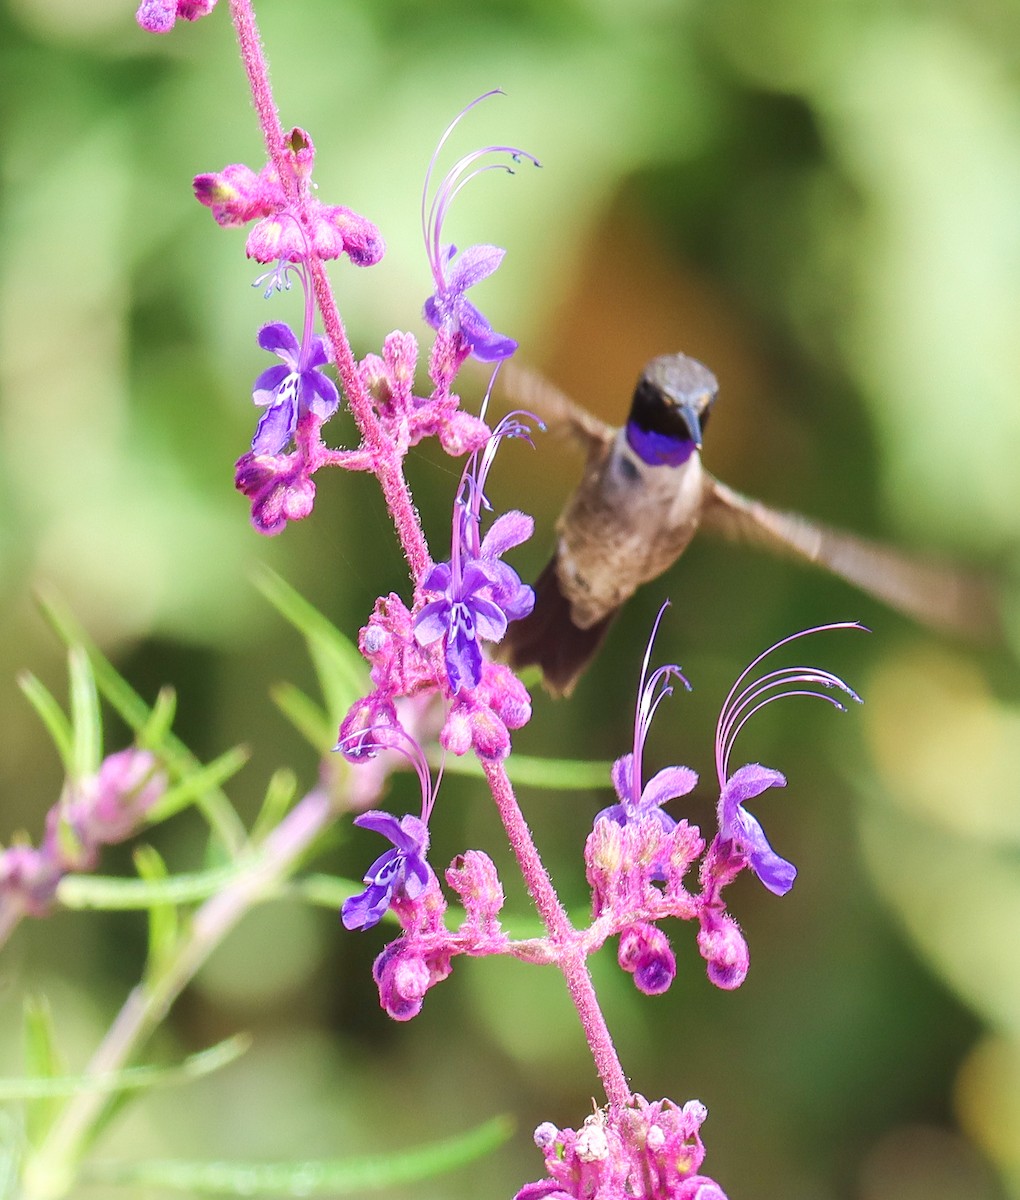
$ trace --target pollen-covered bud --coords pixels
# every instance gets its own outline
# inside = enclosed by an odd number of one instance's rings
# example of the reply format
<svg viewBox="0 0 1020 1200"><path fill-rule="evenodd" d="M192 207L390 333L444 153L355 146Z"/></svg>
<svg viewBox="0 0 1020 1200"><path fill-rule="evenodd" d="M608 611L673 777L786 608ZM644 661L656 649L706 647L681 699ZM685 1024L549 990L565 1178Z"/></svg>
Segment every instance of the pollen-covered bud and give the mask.
<svg viewBox="0 0 1020 1200"><path fill-rule="evenodd" d="M457 457L474 452L484 446L490 435L490 430L484 421L470 413L457 411L441 424L439 431L439 440L444 451L452 457Z"/></svg>
<svg viewBox="0 0 1020 1200"><path fill-rule="evenodd" d="M301 262L308 258L310 244L309 239L294 215L285 210L259 220L250 232L246 241L246 255L261 263L268 263L280 260L287 262Z"/></svg>
<svg viewBox="0 0 1020 1200"><path fill-rule="evenodd" d="M295 456L281 455L265 455L248 452L235 463L235 488L249 498L252 504L251 521L257 531L267 536L273 536L283 531L288 521L302 519L311 513L315 498L315 483L304 473L301 463L295 464Z"/></svg>
<svg viewBox="0 0 1020 1200"><path fill-rule="evenodd" d="M303 183L310 178L314 166L315 154L314 144L309 134L304 129L294 126L284 138L284 145L289 157L295 178Z"/></svg>
<svg viewBox="0 0 1020 1200"><path fill-rule="evenodd" d="M321 216L330 224L342 243L342 252L346 253L354 265L365 267L374 265L380 261L385 252L385 242L377 226L371 221L345 206L323 206Z"/></svg>
<svg viewBox="0 0 1020 1200"><path fill-rule="evenodd" d="M707 976L714 985L724 990L734 990L744 982L749 968L749 952L746 942L735 921L728 917L715 918L701 929L697 938L699 950L707 965Z"/></svg>
<svg viewBox="0 0 1020 1200"><path fill-rule="evenodd" d="M638 923L620 933L618 952L619 965L634 976L635 986L646 995L662 994L669 989L676 973L676 962L667 937L656 927L647 923Z"/></svg>
<svg viewBox="0 0 1020 1200"><path fill-rule="evenodd" d="M372 971L379 990L381 1006L392 1019L404 1021L413 1019L421 1010L428 989L451 973L449 952L424 955L399 940L386 947L376 960Z"/></svg>
<svg viewBox="0 0 1020 1200"><path fill-rule="evenodd" d="M469 850L455 859L445 873L447 881L460 897L467 914L466 924L477 932L497 932L499 927L498 916L504 902L504 894L495 865L487 855L478 850Z"/></svg>
<svg viewBox="0 0 1020 1200"><path fill-rule="evenodd" d="M200 174L194 177L193 186L196 199L211 210L215 220L223 227L237 227L266 212L263 180L245 164L230 164L220 172Z"/></svg>

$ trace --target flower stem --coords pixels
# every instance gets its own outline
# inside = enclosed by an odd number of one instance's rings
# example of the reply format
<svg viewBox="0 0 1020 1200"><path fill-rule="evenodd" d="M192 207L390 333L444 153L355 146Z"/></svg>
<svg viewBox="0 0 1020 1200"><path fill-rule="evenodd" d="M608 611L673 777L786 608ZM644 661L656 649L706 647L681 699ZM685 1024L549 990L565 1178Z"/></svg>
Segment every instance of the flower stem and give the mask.
<svg viewBox="0 0 1020 1200"><path fill-rule="evenodd" d="M348 403L364 442L377 464L376 471L414 583L418 587L432 565L428 549L403 471L400 459L381 430L355 360L335 299L328 275L321 261L312 253L309 262L316 300L333 353L335 363ZM287 160L283 130L273 96L266 62L253 9L250 0L230 0L230 9L251 91L253 101L268 151L289 201L301 203Z"/></svg>
<svg viewBox="0 0 1020 1200"><path fill-rule="evenodd" d="M121 1070L167 1014L174 1001L218 945L248 910L271 896L337 812L324 790L316 789L299 802L258 848L246 851L247 861L238 877L197 909L189 928L170 955L131 992L86 1069L85 1076L102 1077ZM76 1186L77 1166L110 1099L109 1093L97 1088L78 1093L66 1104L35 1153L27 1161L19 1200L58 1200L71 1194Z"/></svg>
<svg viewBox="0 0 1020 1200"><path fill-rule="evenodd" d="M621 1108L630 1101L631 1093L590 976L580 934L575 930L559 900L520 808L502 763L485 762L483 767L512 848L527 886L556 949L557 963L564 976L610 1104L614 1108Z"/></svg>

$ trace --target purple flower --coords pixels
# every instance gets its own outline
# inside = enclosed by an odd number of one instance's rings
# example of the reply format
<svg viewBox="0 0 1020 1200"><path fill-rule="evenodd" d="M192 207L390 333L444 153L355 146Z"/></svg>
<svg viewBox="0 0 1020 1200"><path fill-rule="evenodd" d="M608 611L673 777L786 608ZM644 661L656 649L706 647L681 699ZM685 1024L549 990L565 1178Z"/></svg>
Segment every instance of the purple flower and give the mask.
<svg viewBox="0 0 1020 1200"><path fill-rule="evenodd" d="M493 245L481 244L468 247L458 255L455 245L441 245L442 228L450 205L460 189L478 175L488 170L497 169L513 174L513 168L504 162L491 160L505 155L518 164L523 158L540 165L534 157L515 147L491 146L474 151L460 158L441 181L430 203L427 195L440 150L467 112L487 97L500 93L497 89L475 99L449 125L440 140L427 170L422 198L422 226L426 249L436 288L424 305L424 318L433 329L446 332L459 339L464 349L481 362L498 362L514 354L518 342L494 331L489 321L466 297L467 290L494 273L506 251Z"/></svg>
<svg viewBox="0 0 1020 1200"><path fill-rule="evenodd" d="M441 593L440 598L424 606L415 620L415 636L420 645L427 646L445 637L444 656L450 688L455 695L464 687L476 688L481 680L482 661L478 638L499 642L504 635L508 621L506 613L483 593L492 594L492 586L496 581L481 562L470 559L462 570L455 572L450 562L437 564L425 580L424 587L427 591Z"/></svg>
<svg viewBox="0 0 1020 1200"><path fill-rule="evenodd" d="M530 429L513 412L499 422L483 449L470 457L464 471L454 506L450 561L435 565L422 585L426 591L440 594L424 606L415 619L414 632L418 645L427 646L444 639L444 656L448 683L453 694L478 687L482 677L482 658L479 640L501 641L509 621L529 615L534 605L534 592L500 556L528 538L533 530L533 518L515 510L496 519L483 539L480 535L481 507L490 507L483 490L499 443L504 437L521 437L530 442Z"/></svg>
<svg viewBox="0 0 1020 1200"><path fill-rule="evenodd" d="M668 605L668 600L660 609L654 624L643 661L635 717L633 751L616 760L612 769L612 781L620 802L610 806L598 813L595 819L609 819L622 826L648 816L656 819L667 833L676 826L676 821L662 810L662 805L693 790L698 780L697 773L684 766L672 766L661 769L643 788L641 783L643 751L654 714L660 702L674 690L667 681L674 675L690 691L690 685L676 664L664 664L648 676L651 651L660 622Z"/></svg>
<svg viewBox="0 0 1020 1200"><path fill-rule="evenodd" d="M814 690L818 687L839 691L860 704L860 697L839 677L825 670L799 666L769 671L745 685L745 680L765 658L784 645L814 633L837 629L865 629L857 622L839 622L803 630L776 643L754 659L738 678L724 701L716 728L715 759L720 791L718 807L719 833L714 848L718 861L724 860L729 850L736 849L768 890L780 896L789 891L797 874L795 866L774 852L758 820L744 809L743 804L773 786L785 786L786 780L779 772L759 764L745 765L729 776L729 759L735 740L744 725L757 711L776 700L793 696L808 696L826 701L842 712L847 709L835 696Z"/></svg>
<svg viewBox="0 0 1020 1200"><path fill-rule="evenodd" d="M756 818L743 808L743 804L773 786L786 786L786 778L778 772L757 764L742 766L728 779L723 787L718 806L719 830L721 839L732 842L746 857L751 868L767 889L778 895L784 895L792 887L797 871L793 864L782 858L773 850Z"/></svg>
<svg viewBox="0 0 1020 1200"><path fill-rule="evenodd" d="M261 455L277 455L293 437L300 416L310 411L324 421L336 411L339 401L337 385L319 369L330 360L322 337L307 332L301 345L287 323L277 322L264 325L259 331L258 342L262 348L277 355L283 362L262 372L255 381L252 394L255 404L266 408L252 442L252 452Z"/></svg>
<svg viewBox="0 0 1020 1200"><path fill-rule="evenodd" d="M427 826L423 820L410 813L399 819L386 812L374 810L357 817L353 824L378 832L391 841L394 848L383 853L369 868L362 880L368 885L362 893L345 901L341 911L343 924L348 929L368 929L379 922L397 893L412 901L422 895L429 881L430 871L426 858L429 839Z"/></svg>

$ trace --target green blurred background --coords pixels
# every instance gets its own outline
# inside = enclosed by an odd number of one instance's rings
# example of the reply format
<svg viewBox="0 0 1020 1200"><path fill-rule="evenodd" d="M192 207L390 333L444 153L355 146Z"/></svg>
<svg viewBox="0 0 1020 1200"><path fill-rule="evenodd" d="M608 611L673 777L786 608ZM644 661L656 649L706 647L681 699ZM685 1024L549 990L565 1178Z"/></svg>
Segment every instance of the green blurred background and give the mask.
<svg viewBox="0 0 1020 1200"><path fill-rule="evenodd" d="M653 354L682 349L709 363L722 383L705 450L707 466L736 488L859 531L1014 574L1020 517L1020 10L1014 1L694 0L434 0L267 0L258 7L284 124L302 124L316 140L319 195L376 219L390 247L378 268L332 273L357 352L374 351L392 327L423 332L419 309L431 286L417 221L421 179L440 131L467 100L495 85L509 93L473 113L456 146L512 141L538 155L544 168L482 179L457 201L446 237L508 246L505 265L477 296L496 328L520 338L522 356L607 419L620 421L640 365ZM1020 1195L1020 716L1015 660L928 635L834 580L733 547L698 543L669 575L632 601L572 701L555 703L536 690L534 722L514 739L522 751L607 759L628 749L640 652L661 599L674 599L656 654L682 663L696 690L663 708L650 742L649 769L681 760L703 773L689 815L706 825L713 816L712 730L721 699L743 665L779 636L824 620L862 618L874 635L818 639L804 655L848 676L867 704L847 717L795 701L771 711L741 738L733 763L760 760L787 772L790 786L760 808L771 839L802 873L781 903L750 879L730 896L753 954L748 983L732 996L709 987L689 928L672 929L680 976L665 998L639 997L608 950L592 965L634 1089L709 1105L707 1169L735 1200L992 1200ZM268 562L352 636L380 593L407 585L377 488L368 477L321 476L315 517L268 541L253 533L231 471L255 429L250 382L268 363L253 338L262 321L300 318L296 296L263 301L239 231L220 231L189 194L193 174L262 155L226 11L157 39L133 25L130 0L9 0L0 10L0 85L3 89L0 434L0 839L40 825L61 784L57 760L13 680L26 665L62 689L62 652L33 607L33 587L55 586L143 695L170 681L180 689L179 733L205 759L242 740L255 752L232 792L251 813L273 768L291 763L310 787L317 763L267 698L278 679L313 686L300 642L251 587L251 567ZM242 1028L255 1032L254 1050L219 1077L140 1102L102 1141L104 1156L289 1157L385 1152L462 1130L494 1112L516 1116L517 1137L481 1167L413 1189L420 1198L505 1197L541 1171L529 1132L542 1119L577 1126L598 1084L560 981L551 971L494 961L462 961L409 1026L380 1014L369 971L386 933L345 934L334 914L281 903L253 913L180 1002L151 1056L175 1057ZM145 943L142 918L67 914L21 928L0 962L0 1068L18 1074L17 1017L26 990L49 995L69 1065L80 1068L137 975ZM493 500L535 512L537 535L514 559L526 579L538 573L581 459L542 443L504 448L493 472ZM521 800L567 904L585 904L581 842L606 794L524 792ZM480 787L448 777L435 814L435 864L476 845L507 863L497 822ZM407 465L435 552L445 548L457 465L425 446ZM182 817L154 839L176 869L201 861L201 826ZM379 847L357 837L321 862L355 878ZM415 804L409 780L399 779L391 803ZM511 910L525 906L506 863ZM129 870L126 852L103 866Z"/></svg>

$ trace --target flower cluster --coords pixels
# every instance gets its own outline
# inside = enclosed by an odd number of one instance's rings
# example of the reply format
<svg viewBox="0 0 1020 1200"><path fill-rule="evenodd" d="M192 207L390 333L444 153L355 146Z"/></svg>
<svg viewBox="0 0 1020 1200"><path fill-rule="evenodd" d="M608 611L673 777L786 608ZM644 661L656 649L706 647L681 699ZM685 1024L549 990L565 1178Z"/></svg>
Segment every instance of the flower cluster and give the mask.
<svg viewBox="0 0 1020 1200"><path fill-rule="evenodd" d="M499 422L483 448L468 459L454 503L450 559L434 566L422 582L422 592L435 598L421 603L413 614L395 594L380 599L358 643L370 665L374 692L353 707L341 725L339 746L350 760L357 762L364 752L356 734L380 725L397 725L395 702L399 697L438 693L450 704L439 740L446 750L459 755L472 748L485 759L502 760L510 750L510 731L524 726L531 714L530 697L511 670L483 658L481 641L500 641L509 623L530 613L535 595L501 556L531 535L534 521L521 512L508 512L495 519L483 538L480 531L482 509L490 507L483 491L498 445L506 436L530 440L528 427L513 413Z"/></svg>
<svg viewBox="0 0 1020 1200"><path fill-rule="evenodd" d="M139 25L148 32L157 33L167 33L171 31L178 20L195 21L211 12L216 4L216 0L142 0L135 15Z"/></svg>
<svg viewBox="0 0 1020 1200"><path fill-rule="evenodd" d="M651 1102L635 1093L627 1107L618 1111L598 1110L585 1120L580 1130L559 1129L547 1122L535 1129L534 1141L544 1156L549 1178L522 1187L514 1200L621 1200L625 1197L643 1200L727 1200L723 1191L716 1182L698 1173L706 1154L699 1130L707 1115L707 1108L695 1099L680 1106L667 1099Z"/></svg>
<svg viewBox="0 0 1020 1200"><path fill-rule="evenodd" d="M612 776L619 802L598 813L584 853L592 893L594 926L602 937L619 933L619 964L633 975L637 988L651 995L667 990L675 974L675 961L667 939L655 923L669 916L699 922L698 945L712 983L727 990L741 985L750 966L746 943L736 923L726 912L721 892L745 869L751 869L768 889L781 896L792 886L796 869L772 849L759 822L743 805L769 788L786 784L778 770L751 763L728 775L730 753L737 735L751 715L767 704L787 696L815 696L844 710L836 696L815 690L819 686L860 700L846 683L828 671L799 667L773 670L747 684L748 675L771 653L792 641L829 628L861 628L850 622L809 629L782 640L757 657L740 676L722 706L716 732L716 760L719 788L718 831L707 851L699 830L664 813L661 805L694 790L697 774L682 765L664 768L642 787L643 748L655 709L672 690L667 681L673 676L686 683L677 666L669 663L648 675L651 649L665 605L656 620L644 659L639 688L633 751L614 762ZM691 892L684 883L687 873L705 851L700 868L700 891Z"/></svg>
<svg viewBox="0 0 1020 1200"><path fill-rule="evenodd" d="M151 752L130 748L108 756L95 774L67 784L62 798L48 813L43 841L38 848L17 843L0 853L0 902L32 918L45 916L52 908L58 884L65 874L91 870L97 864L101 847L125 841L138 830L149 811L166 790L166 781Z"/></svg>
<svg viewBox="0 0 1020 1200"><path fill-rule="evenodd" d="M265 264L277 261L305 262L314 257L325 261L345 255L356 266L371 266L379 262L385 251L384 240L375 224L343 205L325 205L311 193L315 150L311 137L305 130L295 127L285 136L284 147L288 176L282 180L275 164L268 164L257 173L243 164L231 164L220 171L196 176L193 183L196 199L211 210L214 218L223 227L237 227L256 221L246 241L247 256Z"/></svg>

